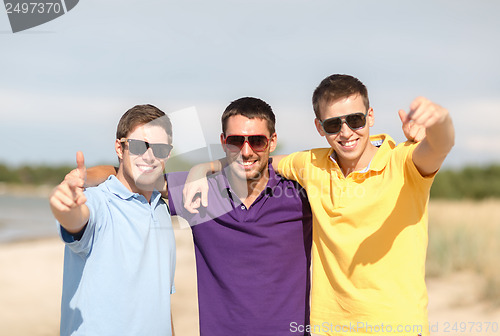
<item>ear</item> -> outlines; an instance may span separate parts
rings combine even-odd
[[[221,133],[220,136],[220,140],[223,151],[225,151],[226,147],[225,149],[225,143],[224,139],[225,139],[224,133]]]
[[[269,143],[269,147],[270,151],[269,151],[270,153],[274,151],[276,149],[277,143],[277,134],[275,133],[273,133],[270,138]]]
[[[316,128],[318,132],[321,136],[325,136],[325,133],[321,124],[320,120],[317,118],[315,118],[314,121]]]
[[[373,108],[370,107],[368,111],[367,120],[368,126],[371,127],[374,125],[374,112]]]
[[[120,161],[121,160],[123,159],[123,148],[122,144],[119,139],[116,139],[115,142],[115,150],[117,155]]]

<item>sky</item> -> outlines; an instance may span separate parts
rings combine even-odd
[[[271,105],[276,115],[280,154],[328,145],[315,129],[311,100],[312,92],[323,78],[336,73],[350,74],[360,79],[368,88],[371,104],[375,112],[375,123],[371,133],[389,133],[398,143],[404,140],[397,111],[408,108],[414,97],[424,96],[448,109],[453,119],[456,130],[456,143],[444,166],[454,167],[500,163],[500,13],[500,2],[492,0],[464,1],[319,1],[275,0],[231,1],[81,0],[73,10],[49,23],[18,33],[12,33],[6,12],[0,10],[0,129],[4,144],[0,148],[0,162],[15,166],[23,164],[74,164],[75,152],[82,149],[88,165],[117,162],[114,147],[116,126],[122,114],[136,104],[153,104],[174,117],[174,153],[181,155],[187,151],[219,142],[221,113],[231,101],[244,96],[260,97]]]

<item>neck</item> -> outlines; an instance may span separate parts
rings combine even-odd
[[[370,143],[369,142],[363,153],[360,157],[354,160],[349,160],[341,158],[336,154],[336,160],[344,176],[348,176],[350,173],[364,169],[368,166],[375,155],[378,149],[377,147]]]
[[[132,177],[124,174],[123,169],[120,164],[116,177],[129,191],[143,195],[149,203],[151,201],[152,191],[144,190],[138,187]]]
[[[257,179],[242,179],[233,175],[234,174],[228,174],[228,178],[231,188],[242,202],[247,208],[251,206],[255,200],[262,192],[266,188],[269,178],[269,171],[266,169],[261,176]]]

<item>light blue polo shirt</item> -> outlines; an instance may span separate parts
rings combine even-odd
[[[175,240],[169,212],[165,203],[157,191],[153,192],[150,205],[144,196],[130,191],[114,176],[110,176],[103,184],[94,188],[88,188],[85,192],[90,213],[90,219],[80,240],[75,241],[74,237],[60,226],[60,236],[66,244],[64,262],[63,290],[61,312],[61,336],[72,335],[137,335],[160,336],[171,335],[170,295],[174,292],[175,248]]]

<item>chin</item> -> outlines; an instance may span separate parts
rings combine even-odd
[[[237,177],[238,179],[247,181],[250,180],[254,179],[256,174],[253,172],[248,172],[241,170],[235,170],[237,171],[233,171],[233,176]]]
[[[134,180],[137,187],[143,190],[152,191],[153,189],[157,189],[157,186],[161,183],[163,178],[163,174],[159,173],[153,174],[141,174],[137,176]]]

